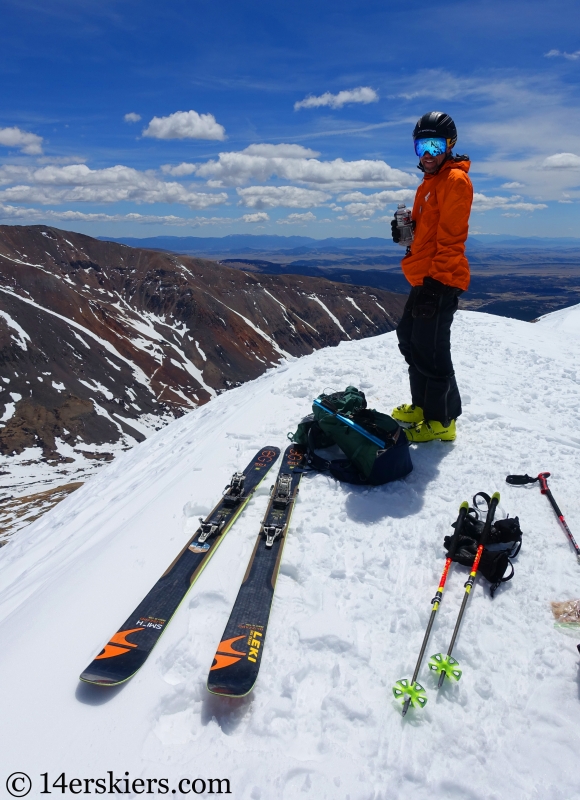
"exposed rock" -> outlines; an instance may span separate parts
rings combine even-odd
[[[201,259],[133,248],[43,226],[0,226],[0,415],[0,454],[20,453],[29,446],[41,447],[45,459],[68,460],[59,449],[60,442],[87,453],[91,445],[142,440],[147,433],[225,390],[256,377],[288,355],[299,356],[344,340],[376,335],[393,329],[402,312],[404,297],[389,292],[294,275],[256,275]]]

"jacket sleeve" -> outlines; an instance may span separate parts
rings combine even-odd
[[[473,197],[473,188],[469,177],[464,173],[452,170],[443,191],[438,198],[440,216],[437,231],[437,249],[431,265],[429,276],[447,285],[462,288],[467,287],[469,283],[469,267],[465,252],[465,244],[468,234],[468,225]]]

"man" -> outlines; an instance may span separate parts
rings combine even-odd
[[[468,174],[470,162],[467,156],[453,156],[452,149],[457,139],[456,125],[449,116],[441,112],[430,112],[419,119],[413,132],[415,150],[420,159],[418,167],[425,175],[416,193],[412,214],[414,239],[402,261],[402,269],[412,288],[397,330],[399,348],[409,366],[411,403],[398,406],[392,413],[393,418],[412,425],[405,432],[411,442],[425,442],[434,440],[453,441],[456,436],[456,419],[461,415],[461,402],[450,353],[450,329],[458,303],[458,295],[468,288],[470,275],[465,250],[473,190]],[[394,219],[392,224],[393,238],[397,242],[401,236]]]

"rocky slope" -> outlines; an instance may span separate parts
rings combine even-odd
[[[109,460],[116,447],[128,447],[174,417],[204,403],[222,391],[256,377],[283,358],[301,356],[319,348],[391,331],[402,311],[404,297],[389,292],[294,275],[256,275],[218,265],[212,261],[140,249],[43,226],[0,226],[0,454],[36,454],[55,466],[82,457]]]

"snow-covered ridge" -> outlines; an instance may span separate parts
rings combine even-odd
[[[580,474],[580,358],[576,341],[544,326],[475,313],[459,312],[453,330],[453,353],[464,405],[455,444],[433,443],[413,448],[414,471],[403,481],[376,488],[344,486],[322,475],[305,475],[285,548],[258,685],[249,699],[234,703],[209,696],[204,686],[211,660],[242,578],[267,500],[268,486],[262,487],[196,583],[141,672],[117,692],[97,692],[78,685],[77,677],[170,563],[234,472],[262,444],[282,445],[320,390],[355,384],[364,390],[371,405],[383,411],[408,398],[406,370],[392,334],[340,344],[281,366],[189,413],[119,458],[0,551],[0,686],[3,721],[0,743],[5,776],[14,771],[100,777],[110,770],[136,778],[167,778],[173,787],[181,777],[228,777],[235,800],[429,800],[439,798],[566,800],[580,796],[578,769],[578,657],[574,640],[554,628],[549,603],[580,596],[580,574],[570,545],[537,487],[509,487],[506,474],[552,472],[551,487],[574,533],[580,531],[577,490]],[[390,691],[395,680],[411,676],[444,560],[443,542],[460,503],[480,490],[502,492],[500,514],[518,515],[525,535],[514,578],[491,599],[482,582],[474,589],[455,651],[464,671],[461,681],[437,693],[425,667],[419,676],[431,699],[423,712],[410,711],[404,721]],[[458,609],[467,570],[453,566],[428,653],[446,649]]]
[[[546,315],[540,318],[537,322],[541,326],[542,330],[549,330],[554,333],[558,333],[564,336],[580,337],[580,312],[578,306],[573,306]]]

